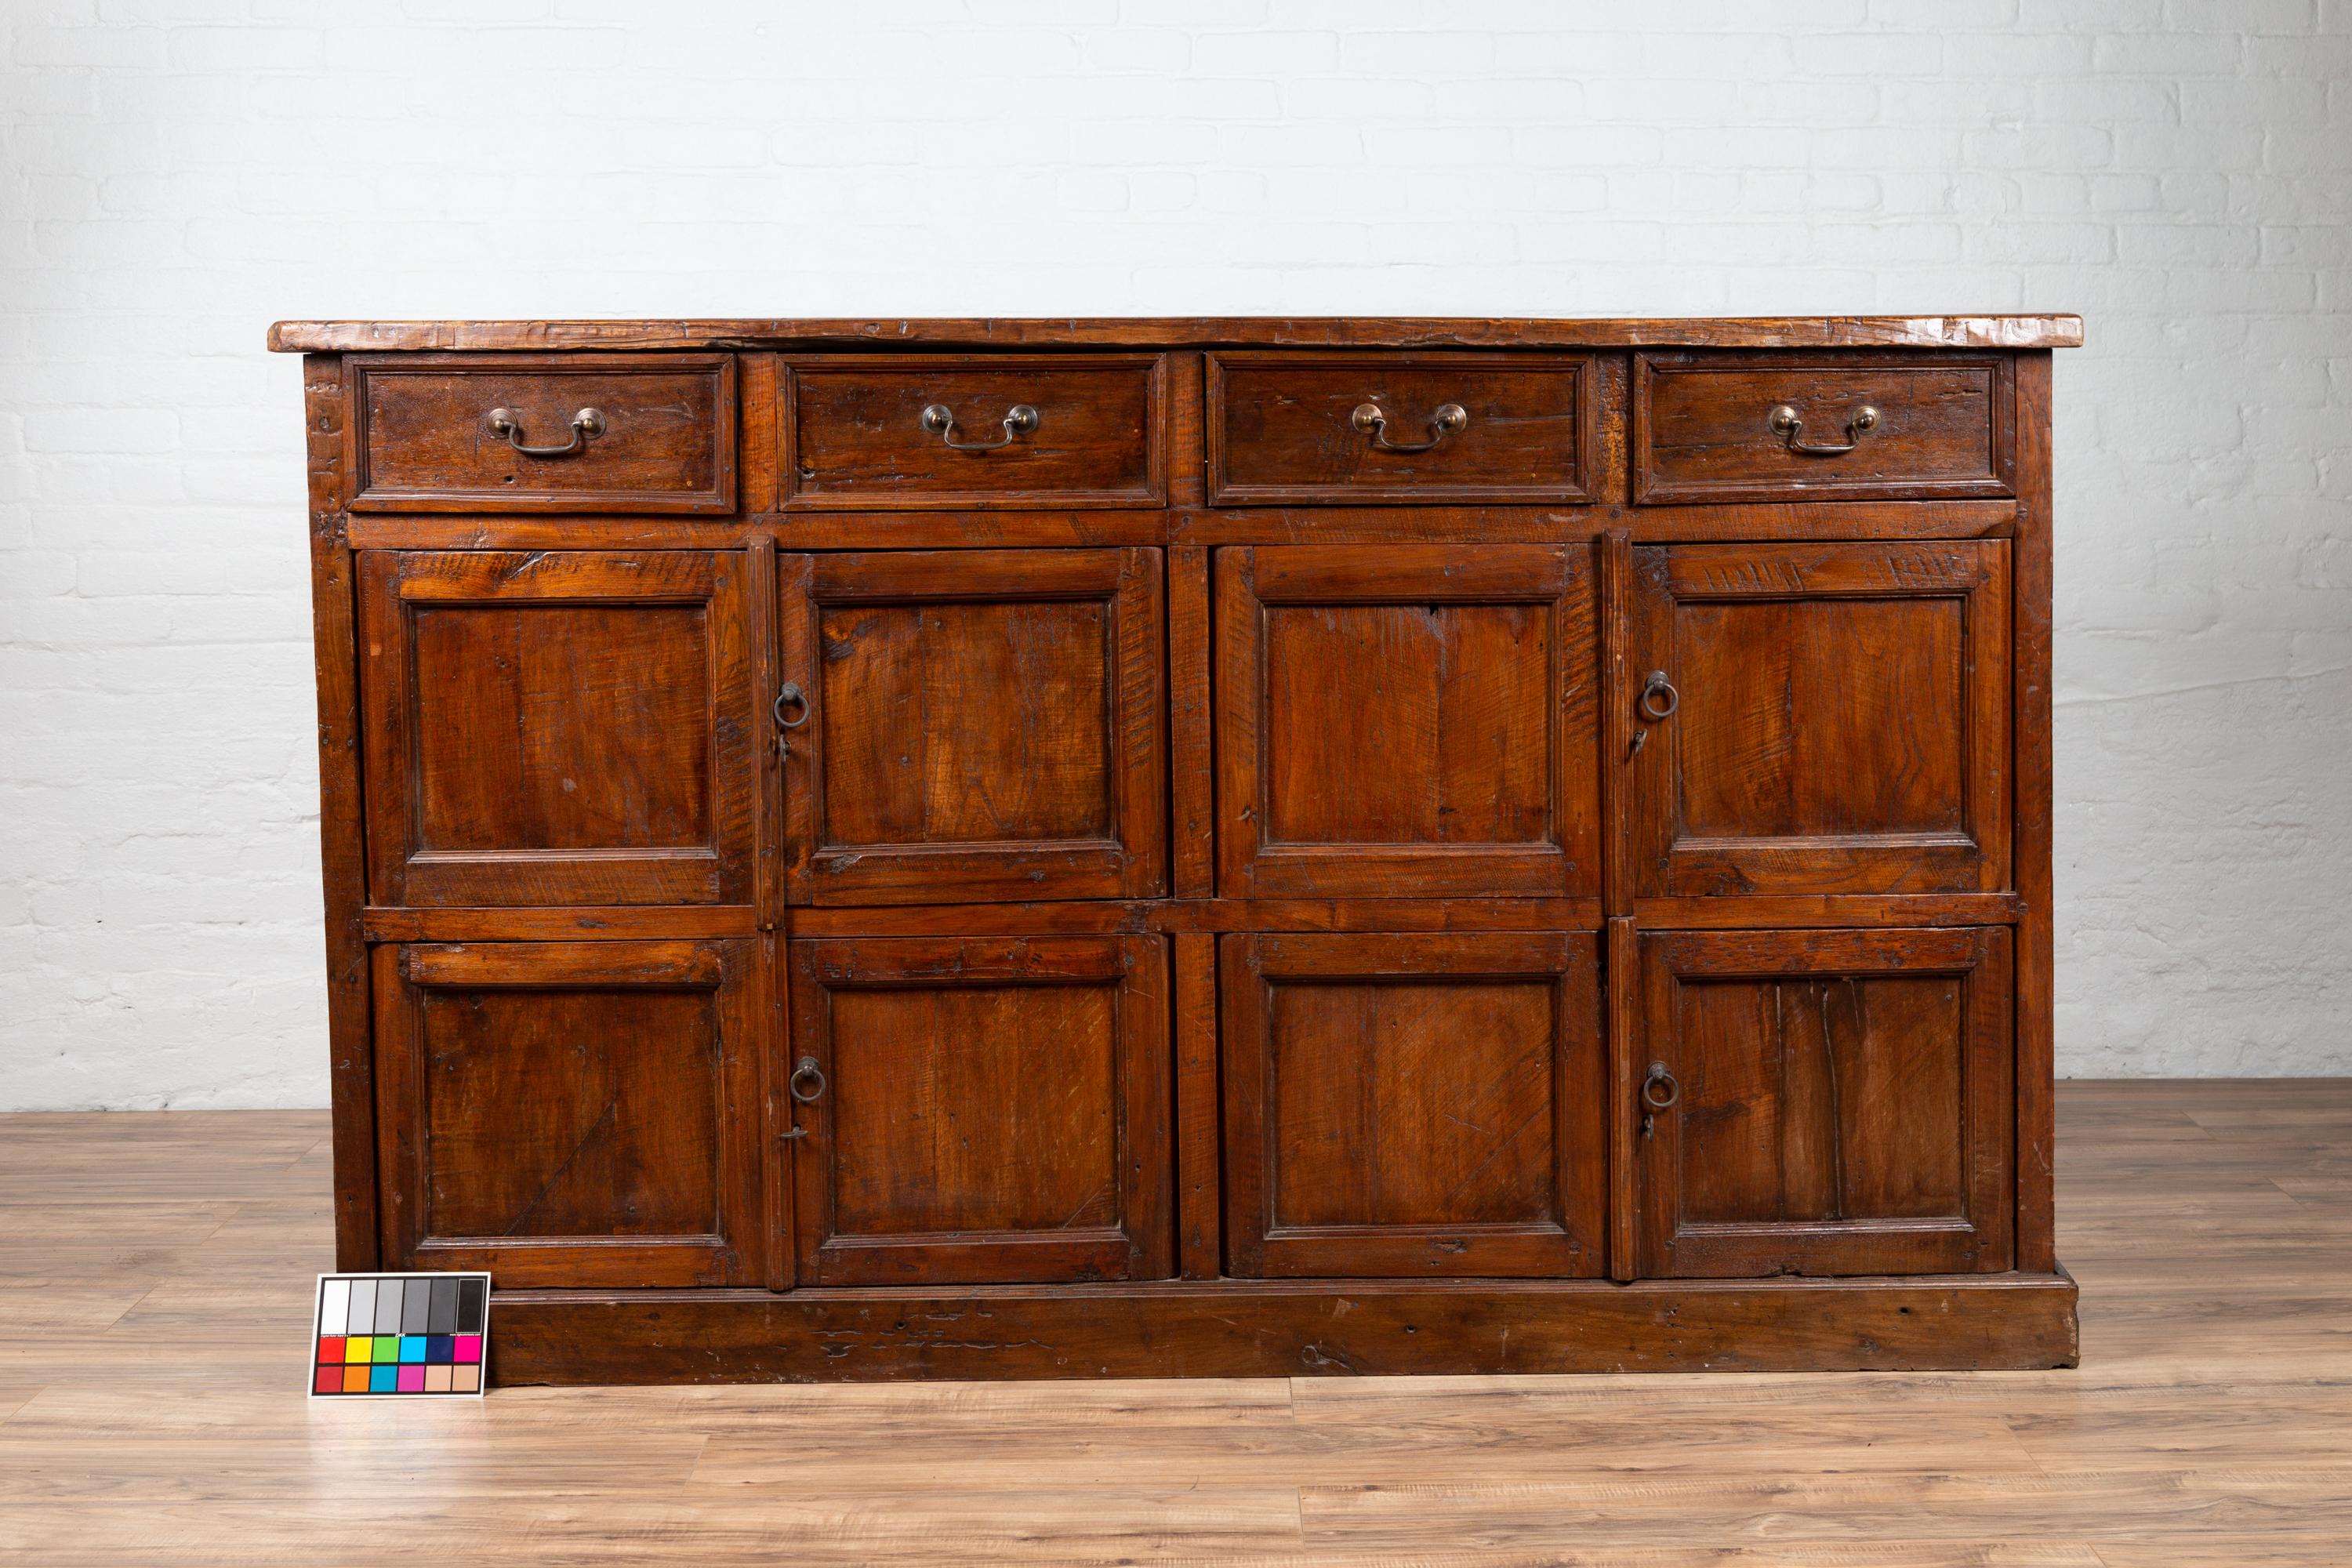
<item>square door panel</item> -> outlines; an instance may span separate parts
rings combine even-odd
[[[1643,547],[1635,552],[1634,684],[1654,673],[1671,685],[1634,696],[1642,743],[1634,753],[1636,886],[1643,895],[1994,892],[2010,885],[2008,545],[2005,540],[1887,543]]]
[[[1641,937],[1643,1049],[1651,1128],[1635,1135],[1644,1274],[1661,1276],[1739,1277],[2000,1271],[2011,1266],[2011,936],[2005,928],[1922,930],[1667,932]]]
[[[1462,935],[1237,935],[1223,937],[1220,956],[1225,1100],[1228,1234],[1233,1273],[1252,1277],[1598,1276],[1606,1176],[1605,1094],[1592,934],[1528,933]]]
[[[1167,504],[1166,463],[1161,429],[1166,362],[1160,355],[860,355],[789,358],[781,404],[785,470],[782,504],[789,510],[818,510],[1158,507]]]
[[[1212,505],[1577,503],[1586,501],[1594,463],[1591,357],[1491,353],[1348,354],[1225,352],[1207,356],[1209,489]]]
[[[856,552],[782,558],[782,668],[796,696],[784,701],[788,894],[796,902],[843,904],[1144,897],[1164,892],[1166,852],[1160,552],[1148,549]]]
[[[354,389],[355,413],[350,426],[352,510],[730,514],[736,505],[736,363],[732,354],[585,354],[353,356],[344,362]]]
[[[383,552],[361,557],[371,892],[382,905],[749,902],[751,889],[753,714],[740,556],[724,552]]]
[[[793,942],[793,1102],[799,1276],[803,1284],[860,1285],[1164,1278],[1173,1268],[1165,945],[1161,937],[1013,939],[849,939]]]
[[[398,1268],[491,1269],[504,1285],[645,1287],[749,1282],[761,1272],[758,1045],[752,1034],[749,942],[612,942],[385,946],[376,949],[379,1101],[386,1251]]]
[[[1230,548],[1216,552],[1216,597],[1221,635],[1216,676],[1221,890],[1228,897],[1565,896],[1596,889],[1596,670],[1589,554],[1568,547],[1408,545],[1378,549],[1315,546]]]

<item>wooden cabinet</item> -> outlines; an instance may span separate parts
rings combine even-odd
[[[1152,549],[854,552],[786,556],[780,563],[782,683],[772,709],[784,764],[788,885],[794,902],[927,903],[969,900],[1150,897],[1165,891],[1165,764],[1160,552]]]
[[[1172,1272],[1166,957],[1162,937],[850,940],[793,942],[793,1063],[785,1084],[793,1125],[798,1277],[808,1284],[987,1283],[1155,1279]]]
[[[1223,938],[1221,963],[1225,1086],[1226,1184],[1232,1268],[1238,1276],[1584,1277],[1601,1272],[1607,1163],[1605,1067],[1596,990],[1597,946],[1592,935],[1536,932],[1465,935],[1236,935]]]
[[[488,1268],[499,1295],[501,1379],[553,1382],[2051,1366],[2074,1358],[2074,1288],[2057,1265],[2051,1187],[2050,352],[2080,335],[2072,317],[1751,321],[1074,321],[281,324],[273,341],[305,352],[340,1262],[346,1268]]]
[[[2011,946],[2006,929],[1663,932],[1642,938],[1640,985],[1645,1065],[1636,1102],[1643,1271],[1661,1275],[1897,1274],[2001,1270],[2011,1266]]]

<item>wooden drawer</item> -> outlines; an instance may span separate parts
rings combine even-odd
[[[1212,505],[1586,501],[1593,467],[1591,358],[1459,353],[1381,354],[1221,353],[1207,361],[1209,499]]]
[[[1166,502],[1166,463],[1163,439],[1164,361],[1160,356],[846,355],[787,361],[781,401],[784,507],[809,510],[1160,507]]]
[[[1863,353],[1835,355],[1661,353],[1635,355],[1633,402],[1632,499],[1638,504],[1885,499],[2000,498],[2013,495],[2013,366],[2005,356]]]
[[[352,358],[354,412],[347,428],[355,510],[729,513],[736,501],[736,369],[731,354],[413,355]]]

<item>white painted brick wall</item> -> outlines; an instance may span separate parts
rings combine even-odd
[[[0,0],[0,1106],[315,1105],[326,1088],[298,364],[260,352],[265,322],[280,316],[1316,312],[1512,314],[2081,310],[2093,344],[2059,366],[2059,1062],[2066,1073],[2316,1073],[2352,1065],[2352,5],[2340,0],[1663,0],[1650,6],[1540,0],[898,0],[874,5],[739,0]]]

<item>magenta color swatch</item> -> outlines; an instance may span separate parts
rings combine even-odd
[[[419,1393],[424,1390],[425,1367],[421,1363],[403,1364],[399,1370],[398,1388],[401,1393]]]
[[[454,1346],[456,1362],[460,1364],[478,1363],[481,1360],[481,1337],[478,1335],[460,1335],[456,1337]]]

